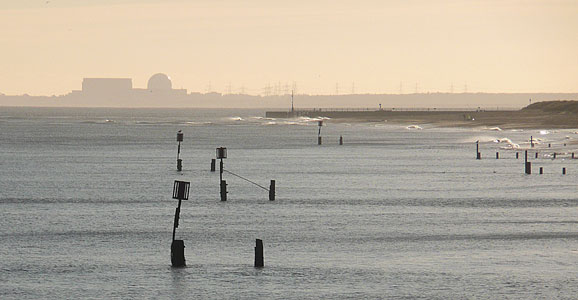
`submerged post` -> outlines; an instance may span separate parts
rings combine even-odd
[[[173,267],[184,267],[186,264],[184,252],[184,240],[175,240],[176,230],[179,225],[180,211],[182,200],[188,200],[190,182],[179,181],[175,181],[173,191],[173,199],[178,199],[178,206],[175,213],[173,230],[171,248],[171,262]]]
[[[343,138],[344,137],[340,136],[339,143],[339,145],[343,145]]]
[[[269,195],[269,199],[270,201],[274,201],[275,199],[275,180],[271,180],[270,182]]]
[[[543,167],[540,167],[539,170],[539,174],[543,174]]]
[[[183,140],[183,134],[181,130],[179,130],[177,134],[178,149],[177,154],[177,169],[178,171],[182,171],[182,159],[180,159],[180,153],[181,143]]]
[[[257,268],[263,268],[264,266],[263,247],[263,243],[261,239],[256,239],[255,254],[254,267]]]
[[[216,168],[216,159],[211,159],[211,172],[215,172]]]
[[[565,175],[566,173],[566,169],[564,166],[562,169],[562,174]]]
[[[539,155],[537,151],[535,154],[535,158],[537,159]]]
[[[496,152],[496,159],[499,159],[499,152]]]
[[[532,135],[530,139],[531,145],[532,149],[534,146],[533,139]]]
[[[519,152],[516,152],[516,159],[519,159]]]
[[[554,152],[553,155],[553,159],[556,159],[556,152]]]

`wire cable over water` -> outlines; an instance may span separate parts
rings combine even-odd
[[[234,173],[227,170],[223,170],[223,171],[235,176],[242,179],[255,185],[267,191],[269,191],[269,189],[248,179]]]

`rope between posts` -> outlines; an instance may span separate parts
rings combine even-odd
[[[250,180],[234,173],[226,170],[223,170],[223,171],[235,176],[242,179],[255,185],[267,191],[269,191],[269,189]]]

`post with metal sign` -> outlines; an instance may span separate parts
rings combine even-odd
[[[226,201],[227,199],[227,186],[226,181],[223,180],[223,176],[224,168],[223,159],[227,158],[227,149],[224,147],[220,147],[216,149],[216,153],[217,159],[220,159],[220,191],[221,201]]]
[[[183,140],[183,134],[181,130],[179,130],[177,134],[178,149],[177,156],[177,169],[178,171],[182,171],[182,159],[180,159],[180,153],[181,143]]]
[[[190,184],[190,182],[179,181],[175,181],[173,189],[173,199],[178,199],[178,206],[175,213],[173,231],[171,249],[171,262],[173,267],[182,267],[186,266],[184,251],[184,240],[175,240],[176,230],[179,225],[180,212],[181,204],[182,200],[188,200]]]
[[[323,125],[323,121],[318,121],[318,145],[322,145],[321,128]]]

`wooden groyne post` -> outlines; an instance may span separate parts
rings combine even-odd
[[[531,162],[528,161],[527,154],[527,149],[525,152],[525,174],[531,174]]]
[[[271,180],[270,182],[269,195],[269,199],[270,201],[274,201],[275,199],[275,180]]]
[[[181,130],[180,129],[177,133],[178,150],[177,153],[177,169],[178,171],[182,171],[182,159],[180,159],[180,155],[181,143],[183,140],[183,134]]]
[[[215,172],[216,168],[216,159],[211,159],[211,169],[210,167],[211,172]]]
[[[318,121],[318,145],[322,145],[321,128],[323,125],[323,121]]]
[[[176,232],[176,228],[179,226],[180,212],[182,200],[188,200],[189,192],[190,182],[179,181],[175,181],[173,189],[173,199],[178,199],[178,205],[175,213],[171,247],[171,262],[173,267],[182,267],[186,266],[186,262],[184,252],[184,241],[175,239]]]
[[[256,268],[263,268],[264,266],[263,244],[263,241],[260,239],[256,239],[255,253],[254,266]]]
[[[479,141],[480,140],[476,141],[476,159],[479,160],[481,159],[481,153],[479,151]]]
[[[220,181],[219,179],[220,185],[220,193],[221,201],[226,201],[227,199],[227,186],[226,181],[223,180],[224,165],[223,160],[223,159],[227,158],[227,149],[224,147],[218,147],[220,148],[216,148],[216,155],[217,159],[220,159]]]

